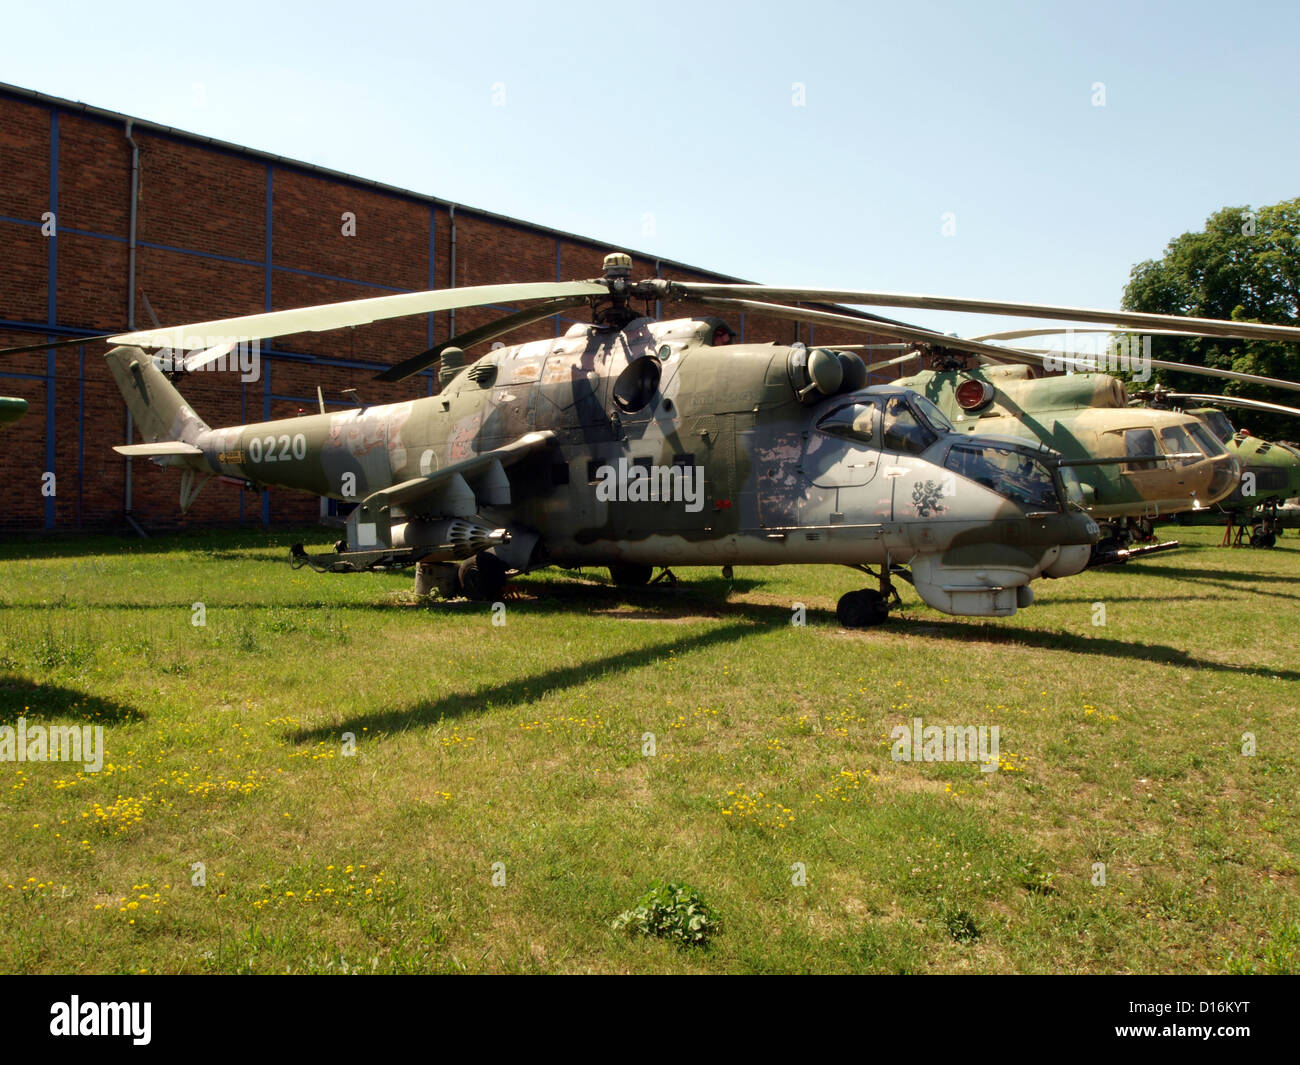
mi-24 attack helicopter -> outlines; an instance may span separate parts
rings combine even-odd
[[[866,387],[866,365],[855,353],[762,344],[732,344],[724,322],[708,317],[659,322],[635,312],[633,301],[686,300],[936,343],[943,335],[881,319],[766,302],[749,297],[887,305],[913,296],[632,279],[630,256],[608,255],[603,278],[586,281],[483,286],[375,298],[113,336],[107,360],[145,441],[116,449],[184,469],[183,501],[210,475],[357,502],[335,555],[296,558],[333,571],[420,563],[437,568],[471,598],[495,599],[509,572],[548,566],[608,566],[619,584],[645,583],[656,565],[842,564],[868,572],[879,584],[841,597],[836,614],[847,627],[876,624],[888,615],[894,575],[909,580],[925,602],[951,615],[1008,616],[1032,601],[1032,579],[1073,575],[1086,567],[1099,530],[1091,517],[1069,500],[1057,453],[1034,442],[958,433],[933,402],[897,386]],[[435,397],[215,430],[200,420],[145,348],[199,350],[214,336],[262,338],[345,327],[409,314],[522,301],[542,302],[437,346],[378,376],[397,381],[442,360],[443,390]],[[462,348],[589,303],[593,325],[574,325],[564,337],[495,350],[466,367]],[[226,348],[217,346],[183,360],[191,370]],[[1003,313],[1030,313],[1009,303]]]

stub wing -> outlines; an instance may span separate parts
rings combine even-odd
[[[114,446],[113,451],[126,457],[145,457],[150,458],[192,456],[199,456],[204,453],[199,447],[180,441],[159,441],[157,442]]]
[[[449,525],[464,526],[486,545],[507,542],[505,531],[491,529],[478,517],[485,507],[508,506],[512,500],[511,485],[505,469],[538,450],[549,447],[555,438],[553,431],[528,433],[511,443],[370,494],[356,508],[348,521],[348,539],[351,550],[416,549],[443,548]],[[454,550],[455,557],[464,557],[464,551]]]
[[[510,486],[503,470],[538,449],[549,446],[556,436],[552,431],[528,433],[503,447],[476,455],[446,467],[375,492],[362,501],[362,508],[375,513],[399,506],[408,513],[442,517],[467,517],[478,513],[482,506],[501,506],[510,504]]]

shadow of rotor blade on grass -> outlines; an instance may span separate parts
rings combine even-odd
[[[992,624],[928,618],[897,622],[897,628],[909,635],[932,639],[958,639],[1121,659],[1128,659],[1195,670],[1287,680],[1300,680],[1300,670],[1232,665],[1193,657],[1187,652],[1165,645],[1006,626],[1001,628]]]
[[[31,720],[47,720],[59,718],[106,723],[124,723],[144,720],[146,715],[136,707],[101,698],[76,689],[41,683],[19,674],[7,672],[0,674],[0,724],[12,724],[19,716]]]
[[[453,693],[438,698],[418,701],[404,708],[357,715],[339,724],[290,732],[284,737],[291,743],[306,743],[337,739],[342,732],[388,733],[436,724],[441,719],[457,718],[482,712],[489,706],[499,708],[532,703],[548,695],[594,680],[605,674],[631,671],[662,661],[671,650],[683,657],[693,652],[769,631],[771,626],[751,622],[729,624],[709,631],[619,652],[578,664],[558,667],[541,673],[481,687],[474,691]]]
[[[1197,575],[1189,574],[1178,578],[1200,587],[1213,588],[1236,593],[1239,597],[1256,595],[1287,600],[1300,600],[1300,595],[1283,591],[1272,591],[1257,584],[1233,583],[1231,579],[1215,579],[1215,575],[1205,574]],[[1273,582],[1274,578],[1257,576],[1252,579],[1256,582]],[[1276,578],[1279,583],[1292,578]],[[1160,601],[1165,601],[1164,597],[1160,597]]]
[[[669,623],[686,615],[706,620],[737,616],[775,623],[789,622],[791,611],[787,607],[728,599],[728,590],[723,582],[705,582],[636,588],[623,588],[601,584],[552,581],[535,583],[512,582],[524,598],[514,602],[516,609],[526,610],[531,614],[563,614],[578,610],[600,617],[623,619],[639,614],[645,620],[661,619]],[[747,582],[759,588],[762,582]]]
[[[1044,591],[1035,601],[1035,605],[1087,604],[1091,605],[1104,600],[1106,604],[1136,602],[1150,604],[1154,601],[1151,595],[1118,596],[1107,594],[1096,594],[1088,596],[1056,596]],[[1159,596],[1157,602],[1162,603],[1188,602],[1203,603],[1217,598],[1208,591],[1202,595]]]
[[[45,562],[61,559],[75,560],[103,556],[109,559],[188,552],[222,559],[288,561],[291,544],[301,542],[311,551],[330,551],[334,542],[342,535],[342,531],[332,534],[316,524],[305,527],[273,531],[274,541],[269,544],[266,532],[249,533],[242,537],[227,529],[158,532],[144,540],[132,533],[50,537],[26,531],[5,534],[6,538],[0,545],[0,561],[28,559]]]
[[[1139,567],[1131,571],[1145,576],[1166,577],[1176,579],[1215,579],[1223,581],[1239,581],[1245,583],[1277,583],[1300,584],[1300,576],[1273,575],[1247,571],[1218,569],[1211,567],[1195,567],[1173,566],[1162,563],[1145,565],[1140,558],[1126,565]]]

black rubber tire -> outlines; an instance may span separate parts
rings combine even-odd
[[[839,624],[845,628],[854,629],[867,628],[882,624],[888,617],[888,603],[879,592],[868,588],[847,593],[840,598],[837,604],[836,614]]]
[[[1276,536],[1270,532],[1266,532],[1262,529],[1256,529],[1252,531],[1250,538],[1250,545],[1255,548],[1272,548],[1276,542]]]
[[[482,553],[462,561],[458,571],[458,586],[461,594],[471,600],[485,602],[494,602],[499,599],[507,579],[506,566],[493,555]]]
[[[622,562],[609,565],[609,569],[612,581],[616,586],[625,588],[642,587],[648,584],[653,574],[653,569],[651,565],[635,563]]]

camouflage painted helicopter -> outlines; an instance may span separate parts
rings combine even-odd
[[[869,315],[839,314],[743,297],[884,304],[917,297],[631,279],[630,257],[613,254],[602,278],[588,281],[486,286],[397,295],[119,335],[106,359],[146,441],[116,449],[183,469],[182,501],[214,474],[255,486],[282,486],[357,504],[334,555],[295,558],[331,570],[423,563],[473,597],[495,599],[509,570],[606,565],[623,583],[642,583],[656,566],[804,563],[843,564],[869,573],[879,585],[842,596],[836,613],[847,626],[875,624],[887,617],[893,576],[904,575],[927,603],[951,614],[1003,617],[1032,602],[1031,580],[1075,574],[1086,567],[1099,530],[1091,517],[1070,502],[1056,453],[1036,442],[961,434],[928,399],[894,386],[866,387],[866,365],[853,353],[766,344],[727,344],[724,322],[706,317],[657,323],[633,310],[632,300],[687,300],[937,343],[942,335]],[[318,415],[213,430],[201,421],[144,348],[200,352],[182,360],[188,370],[212,357],[214,336],[261,338],[344,327],[408,314],[532,300],[544,301],[415,356],[380,376],[395,381],[442,360],[444,387],[438,396],[336,413]],[[461,365],[463,349],[586,302],[594,324],[575,326],[562,338],[495,350],[471,365]],[[1132,325],[1163,316],[1127,314]]]
[[[1172,407],[1197,417],[1220,440],[1242,467],[1241,483],[1200,518],[1227,519],[1222,546],[1273,547],[1282,528],[1279,511],[1291,499],[1300,495],[1300,447],[1284,441],[1267,441],[1243,429],[1236,429],[1220,405],[1300,416],[1300,409],[1244,398],[1173,392],[1158,386],[1140,398],[1155,408]],[[1195,520],[1192,515],[1177,515],[1180,524]]]
[[[1300,492],[1300,458],[1284,444],[1275,445],[1234,429],[1219,406],[1300,416],[1300,409],[1234,396],[1170,391],[1157,382],[1152,388],[1130,391],[1114,376],[1087,372],[1099,364],[1098,353],[1020,347],[1013,357],[1018,360],[1025,354],[1055,369],[1070,369],[1070,376],[1037,379],[1004,398],[1001,390],[990,400],[956,378],[949,401],[980,416],[968,425],[971,431],[997,432],[1003,423],[985,419],[1015,416],[1023,433],[1042,440],[1071,458],[1080,439],[1098,456],[1131,454],[1135,461],[1119,469],[1100,467],[1079,470],[1089,508],[1104,529],[1147,539],[1154,519],[1174,516],[1182,525],[1196,520],[1195,515],[1228,519],[1227,543],[1235,521],[1244,527],[1258,506],[1265,509],[1251,536],[1255,546],[1271,545],[1270,510]],[[1300,392],[1300,383],[1234,371],[1153,359],[1146,355],[1144,369],[1165,369]],[[991,334],[979,340],[1015,340],[1061,332],[1057,330],[1035,329]],[[946,383],[940,374],[900,382],[931,394]],[[991,367],[975,373],[1004,375],[1025,381],[1027,372],[1021,365]],[[1200,336],[1188,330],[1149,330],[1149,335]],[[1240,470],[1240,477],[1225,478],[1221,472],[1228,461]],[[1124,354],[1119,367],[1136,369],[1139,360]],[[1107,333],[1111,330],[1082,328],[1068,333]]]
[[[1025,365],[992,365],[958,369],[929,370],[898,380],[899,385],[919,391],[941,406],[961,430],[976,434],[992,433],[1040,441],[1064,455],[1085,506],[1104,528],[1098,551],[1120,552],[1118,559],[1176,546],[1173,542],[1132,549],[1128,544],[1149,538],[1149,522],[1157,516],[1204,507],[1228,496],[1239,481],[1239,464],[1197,418],[1179,413],[1129,407],[1122,382],[1106,373],[1087,373],[1035,378]]]
[[[1196,512],[1230,496],[1241,476],[1236,453],[1210,432],[1199,417],[1163,406],[1158,409],[1134,408],[1121,379],[1096,371],[1097,356],[1035,348],[1005,349],[994,356],[976,353],[957,337],[941,343],[872,345],[872,350],[904,347],[906,353],[868,367],[873,371],[921,359],[924,369],[894,383],[921,393],[939,406],[959,430],[981,435],[1005,435],[1038,442],[1057,451],[1087,510],[1100,524],[1104,535],[1094,549],[1094,563],[1117,561],[1178,546],[1176,540],[1132,547],[1133,542],[1153,540],[1153,519],[1192,510]],[[1143,367],[1159,366],[1300,390],[1295,383],[1233,372],[1167,363],[1147,357]],[[1035,328],[972,338],[976,344],[1060,332]],[[1067,376],[1033,376],[1034,367],[1071,371]]]

